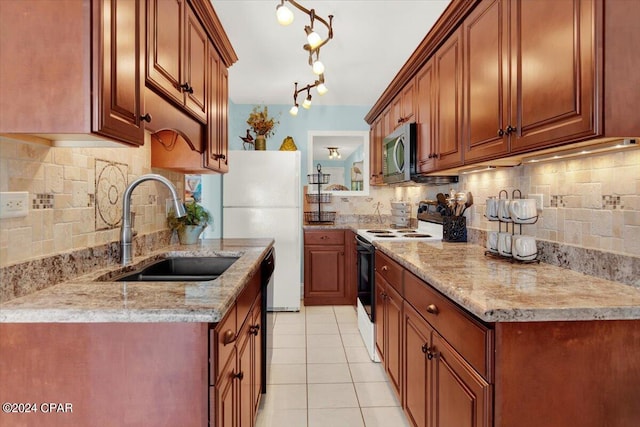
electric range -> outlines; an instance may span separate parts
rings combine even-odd
[[[375,347],[375,281],[375,248],[372,242],[377,241],[441,241],[443,236],[443,224],[419,220],[417,229],[403,228],[398,229],[392,228],[370,228],[357,230],[356,243],[357,253],[358,277],[357,281],[358,289],[357,307],[358,327],[370,357],[374,361],[381,361]]]

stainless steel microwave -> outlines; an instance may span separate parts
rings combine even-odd
[[[399,127],[392,133],[383,139],[382,155],[383,167],[383,181],[386,183],[396,183],[410,181],[412,169],[411,161],[415,162],[415,155],[417,147],[417,131],[415,123],[405,123]]]

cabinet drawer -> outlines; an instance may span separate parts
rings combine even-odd
[[[236,301],[237,313],[237,329],[241,328],[249,312],[253,303],[257,296],[260,290],[260,274],[255,274],[245,286],[243,290],[238,297]]]
[[[314,231],[306,231],[304,234],[304,245],[340,245],[344,244],[344,230],[318,230]]]
[[[379,273],[396,291],[403,295],[402,278],[402,274],[403,268],[397,263],[390,258],[379,251],[376,251],[375,256],[375,271]]]
[[[457,352],[485,378],[489,378],[491,362],[490,356],[492,335],[492,331],[473,318],[454,303],[420,279],[409,272],[405,272],[405,298],[439,333],[443,337],[455,348]]]
[[[211,331],[210,343],[211,347],[210,352],[213,356],[210,363],[214,364],[210,368],[210,385],[214,385],[222,367],[224,367],[228,360],[233,354],[235,341],[238,335],[237,333],[238,329],[236,316],[237,314],[235,303],[229,310],[222,321],[217,324],[215,328]]]

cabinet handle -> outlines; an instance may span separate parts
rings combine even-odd
[[[234,342],[236,339],[235,333],[233,330],[229,329],[223,335],[223,343],[225,346],[229,344]]]
[[[432,360],[433,358],[437,356],[438,355],[434,352],[433,351],[433,347],[428,346],[425,342],[421,349],[423,353],[425,353],[428,360]]]
[[[260,328],[260,326],[261,325],[257,324],[250,327],[249,332],[253,335],[257,336],[259,332]]]
[[[515,127],[510,126],[512,125],[508,125],[508,127],[506,129],[506,133],[508,134],[515,133],[517,130],[517,128]]]
[[[438,307],[434,304],[431,304],[427,306],[426,311],[431,314],[437,315],[439,312],[439,311]]]
[[[226,160],[226,155],[222,154],[214,154],[213,156],[214,160],[220,160],[218,159]]]
[[[503,129],[498,129],[497,134],[497,136],[501,137],[504,136],[505,132]]]
[[[184,90],[183,91],[188,93],[191,94],[194,92],[192,87],[190,86],[188,82],[183,83],[185,84],[180,85],[180,88]]]
[[[383,265],[381,268],[381,271],[388,271],[389,269],[387,265]]]
[[[425,354],[429,352],[430,348],[426,342],[422,347],[421,349],[424,354],[425,352]]]
[[[151,115],[148,113],[144,114],[146,115],[140,116],[140,120],[145,122],[150,123],[152,119]]]
[[[239,379],[241,382],[243,379],[244,375],[242,371],[240,371],[240,372],[232,374],[232,378],[237,379]]]

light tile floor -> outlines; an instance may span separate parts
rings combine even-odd
[[[299,313],[269,313],[270,319],[274,324],[269,350],[271,358],[267,380],[267,394],[263,395],[257,420],[256,427],[409,427],[395,395],[387,381],[383,366],[370,360],[358,331],[355,308],[348,306],[304,306]]]

